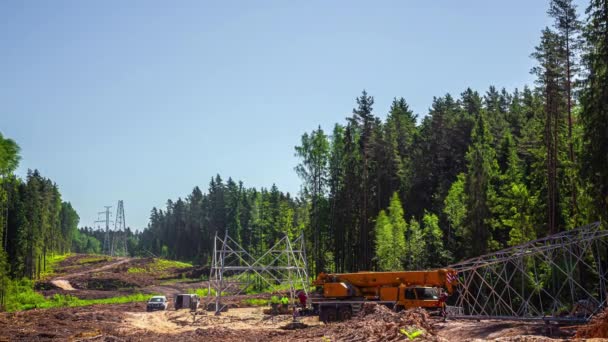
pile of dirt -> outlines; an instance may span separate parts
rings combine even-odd
[[[602,312],[598,314],[587,324],[578,328],[575,337],[578,338],[608,338],[608,308]]]
[[[294,340],[318,340],[324,338],[333,341],[398,341],[409,340],[408,335],[420,341],[445,341],[445,339],[438,337],[428,314],[424,309],[412,309],[397,313],[389,309],[385,306],[372,303],[365,303],[359,314],[349,321],[333,323],[320,327],[316,327],[302,330],[295,332]]]

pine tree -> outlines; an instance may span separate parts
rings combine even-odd
[[[370,180],[370,173],[373,147],[372,142],[376,121],[373,111],[374,99],[371,95],[370,97],[364,89],[362,95],[356,99],[357,107],[352,109],[353,116],[348,119],[351,127],[356,130],[358,146],[358,153],[361,159],[360,174],[361,189],[360,196],[361,197],[358,208],[359,215],[358,222],[358,239],[359,251],[357,261],[358,267],[362,269],[369,269],[371,266],[372,253],[373,254],[370,241],[374,241],[369,225],[370,219],[374,213],[370,209],[373,202],[373,195],[372,188],[374,184]]]
[[[591,0],[590,4],[586,11],[588,16],[584,34],[587,44],[583,58],[587,76],[584,80],[581,95],[581,103],[582,107],[581,116],[583,127],[583,166],[584,176],[590,184],[590,191],[594,200],[594,213],[604,222],[608,221],[608,133],[608,83],[608,0]]]
[[[554,27],[561,41],[564,45],[561,50],[563,54],[561,57],[563,61],[564,84],[567,100],[566,107],[568,128],[567,132],[568,158],[569,163],[566,163],[565,171],[570,195],[569,212],[566,216],[576,216],[578,211],[577,199],[578,189],[578,173],[576,168],[575,159],[573,128],[573,108],[574,80],[578,72],[579,68],[578,58],[580,54],[581,42],[580,36],[581,32],[581,23],[578,18],[576,12],[576,7],[571,0],[551,0],[550,7],[548,13],[551,17],[555,19]]]
[[[547,155],[546,160],[547,184],[547,231],[551,234],[558,231],[559,219],[558,209],[560,192],[558,187],[559,151],[560,124],[565,107],[563,90],[564,86],[564,64],[562,47],[564,46],[562,37],[547,28],[542,32],[541,42],[532,56],[538,60],[538,65],[531,70],[538,77],[537,82],[544,97],[545,129],[544,141]]]
[[[310,220],[312,224],[313,238],[313,258],[315,265],[315,270],[319,270],[324,269],[321,246],[322,224],[321,217],[324,213],[322,211],[322,203],[326,191],[327,185],[329,154],[329,140],[320,126],[309,135],[305,133],[301,139],[301,145],[295,147],[296,155],[303,160],[296,168],[296,172],[304,180],[303,195],[311,200],[311,216]]]

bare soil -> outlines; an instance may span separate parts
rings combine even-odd
[[[0,341],[45,341],[49,340],[94,341],[297,341],[408,341],[406,334],[421,334],[414,341],[550,341],[573,338],[575,328],[548,330],[543,323],[529,323],[517,321],[494,321],[450,320],[443,322],[435,317],[430,317],[424,310],[412,310],[396,313],[382,306],[366,304],[360,314],[349,321],[324,324],[315,317],[300,317],[297,326],[292,324],[292,317],[287,315],[274,317],[264,314],[263,308],[245,307],[243,300],[249,298],[269,298],[269,294],[245,295],[224,297],[230,309],[219,316],[204,310],[204,306],[194,314],[187,310],[146,312],[144,303],[101,305],[74,308],[38,309],[14,313],[0,313]],[[36,285],[40,292],[49,295],[56,293],[70,294],[82,298],[107,298],[137,292],[166,294],[169,298],[190,288],[206,287],[207,283],[202,281],[179,281],[183,274],[194,271],[188,269],[170,270],[161,277],[147,273],[127,273],[128,267],[143,267],[152,259],[109,258],[88,263],[90,256],[73,256],[61,263],[57,275]],[[584,328],[580,328],[578,336],[582,339],[608,336],[608,312]]]
[[[186,310],[146,312],[144,302],[131,304],[99,305],[87,307],[50,309],[0,314],[0,340],[23,341],[69,340],[76,341],[188,341],[193,340],[218,341],[408,341],[407,337],[399,330],[404,329],[409,332],[421,329],[426,332],[415,341],[555,341],[543,335],[543,325],[518,322],[492,321],[449,321],[445,323],[416,310],[396,314],[381,307],[369,311],[346,322],[323,324],[313,317],[300,318],[304,329],[292,330],[281,329],[291,324],[291,316],[270,316],[262,314],[262,308],[241,308],[231,309],[219,316],[215,316],[212,312],[198,311],[196,315]]]

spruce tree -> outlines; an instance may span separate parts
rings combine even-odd
[[[492,137],[487,126],[483,112],[477,116],[474,128],[472,134],[472,142],[466,156],[468,170],[466,175],[465,184],[467,207],[466,227],[464,240],[467,247],[472,255],[478,255],[486,252],[491,238],[491,233],[488,221],[491,218],[490,203],[495,188],[493,188],[498,169],[498,165],[496,159],[496,154],[492,146]]]
[[[376,220],[375,229],[375,237],[376,261],[379,270],[384,271],[392,270],[394,266],[394,261],[392,258],[393,254],[391,249],[392,247],[391,241],[393,236],[392,233],[392,226],[389,219],[384,210],[381,210]]]
[[[406,249],[405,236],[407,228],[407,224],[404,217],[404,213],[401,201],[397,192],[395,192],[391,198],[388,210],[388,215],[390,223],[392,229],[391,234],[391,249],[393,253],[394,270],[400,270],[402,267],[403,256],[405,255]]]
[[[455,257],[460,258],[464,257],[462,241],[465,235],[465,221],[467,213],[467,201],[465,189],[465,181],[466,177],[465,173],[460,173],[452,184],[444,201],[444,207],[443,212],[446,216],[448,224],[447,241],[447,246],[449,250],[451,250]]]
[[[446,265],[449,259],[449,252],[444,248],[443,239],[443,233],[439,226],[439,218],[433,213],[426,212],[422,219],[423,225],[423,236],[425,248],[425,259],[427,268],[434,268]]]

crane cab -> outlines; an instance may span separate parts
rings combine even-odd
[[[442,305],[439,300],[440,294],[440,289],[435,287],[400,287],[399,299],[397,301],[397,306],[401,308],[411,308],[420,307],[430,309],[439,309]]]

